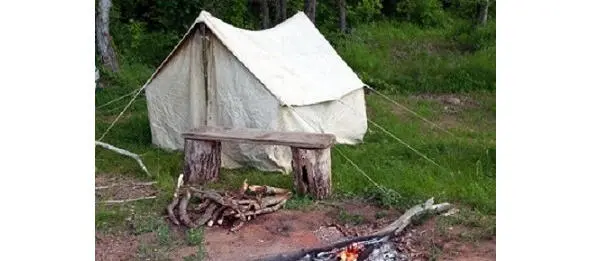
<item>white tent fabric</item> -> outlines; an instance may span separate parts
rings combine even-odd
[[[252,31],[236,28],[202,11],[189,31],[145,85],[153,143],[163,148],[178,150],[184,146],[181,134],[193,128],[205,125],[285,131],[327,132],[335,134],[339,143],[355,144],[361,142],[367,129],[363,83],[341,58],[305,15],[301,12],[273,28],[261,31]],[[222,166],[228,168],[248,166],[267,171],[278,171],[289,172],[291,168],[291,150],[285,147],[222,143]],[[195,26],[202,22],[212,33],[207,35],[207,68],[204,67],[202,36]],[[207,87],[203,76],[206,69],[207,75]]]

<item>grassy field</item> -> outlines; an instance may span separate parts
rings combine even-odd
[[[356,146],[339,145],[333,153],[333,181],[336,197],[363,197],[374,196],[384,204],[404,207],[429,197],[465,204],[487,214],[495,214],[495,98],[489,93],[471,93],[456,96],[465,101],[464,105],[454,106],[445,103],[443,96],[424,95],[391,96],[396,100],[450,131],[453,135],[441,131],[377,95],[367,96],[368,114],[370,119],[430,158],[443,167],[435,166],[370,123],[364,144]],[[182,154],[178,152],[169,152],[155,148],[151,145],[145,99],[140,97],[106,136],[104,141],[141,154],[153,177],[147,177],[133,160],[100,148],[96,148],[96,172],[135,176],[139,178],[157,180],[161,189],[170,193],[175,179],[182,170]],[[274,173],[265,173],[252,169],[242,170],[223,170],[220,184],[236,188],[245,177],[253,182],[279,186],[291,186],[291,176]],[[98,138],[120,111],[105,108],[97,112],[96,129]],[[341,155],[339,151],[352,160],[374,180],[385,187],[399,193],[401,196],[386,195],[378,189]],[[109,92],[121,92],[117,89],[101,91],[97,96],[111,96]]]

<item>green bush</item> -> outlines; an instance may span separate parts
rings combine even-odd
[[[490,47],[494,47],[496,39],[496,24],[494,20],[489,22],[483,26],[477,26],[472,23],[466,21],[460,22],[456,22],[455,26],[451,29],[448,38],[448,40],[455,42],[460,48],[466,51],[472,51],[472,52]]]
[[[393,92],[460,92],[476,90],[495,90],[496,64],[495,65],[494,22],[480,28],[475,28],[471,26],[465,27],[466,23],[452,23],[447,27],[441,27],[426,29],[410,23],[386,22],[379,22],[360,26],[349,35],[332,39],[332,43],[343,58],[360,76],[365,83],[379,90]]]
[[[408,21],[423,26],[435,26],[443,24],[445,19],[445,15],[442,8],[440,0],[403,0],[397,4],[397,12]]]
[[[446,8],[445,8],[449,13],[466,20],[473,21],[478,17],[480,6],[486,2],[483,0],[447,0],[443,2],[445,2]],[[488,13],[489,19],[495,17],[496,11],[496,0],[489,0],[489,6]]]

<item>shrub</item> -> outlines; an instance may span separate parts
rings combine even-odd
[[[418,24],[422,26],[435,26],[440,25],[444,23],[445,17],[441,4],[440,0],[402,0],[397,6],[397,10],[399,14],[403,17],[405,17],[407,21]]]

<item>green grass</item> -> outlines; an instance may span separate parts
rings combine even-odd
[[[493,22],[482,28],[474,28],[463,23],[457,22],[448,26],[425,29],[413,24],[388,21],[382,21],[357,27],[352,34],[341,37],[332,37],[331,42],[343,58],[362,78],[368,85],[384,90],[403,92],[461,92],[479,90],[485,90],[494,91],[496,87],[496,76],[495,23]]]
[[[334,151],[332,159],[334,196],[355,197],[373,197],[385,205],[398,204],[401,208],[433,196],[439,201],[444,200],[466,204],[471,206],[486,214],[495,214],[495,140],[494,95],[485,93],[474,93],[468,95],[481,104],[473,108],[464,108],[451,116],[444,113],[444,106],[439,101],[416,98],[409,96],[393,96],[393,98],[430,119],[437,122],[447,118],[453,118],[453,127],[449,128],[455,136],[448,135],[409,115],[398,115],[393,113],[395,106],[376,95],[370,95],[366,98],[370,119],[391,132],[442,166],[441,168],[432,164],[370,124],[364,143],[357,146],[337,145],[339,149],[369,175],[375,181],[385,187],[400,194],[398,199],[392,193],[380,195],[372,184],[339,154]],[[105,141],[142,155],[145,163],[156,179],[160,189],[171,194],[177,176],[182,170],[182,152],[169,152],[155,148],[151,144],[146,109],[138,106],[146,101],[140,100],[121,122],[105,137]],[[211,186],[218,188],[230,187],[237,188],[246,177],[253,184],[265,184],[281,187],[292,187],[291,176],[274,173],[266,173],[251,169],[244,170],[222,170],[221,181]],[[96,159],[98,172],[117,173],[148,179],[134,161],[104,149],[96,148]],[[108,116],[97,116],[97,136],[99,136],[109,123]],[[99,96],[111,90],[104,90]]]

